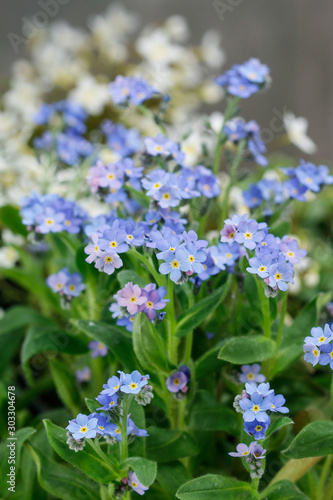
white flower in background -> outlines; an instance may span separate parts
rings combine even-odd
[[[7,139],[9,136],[13,134],[13,131],[15,131],[17,127],[17,121],[16,117],[13,113],[5,112],[0,112],[0,141],[3,140]]]
[[[200,52],[201,56],[203,60],[207,66],[213,68],[220,69],[225,62],[226,58],[225,54],[221,47],[221,37],[218,31],[214,30],[208,30],[203,36],[201,41]]]
[[[173,15],[167,18],[163,26],[165,31],[172,41],[183,43],[188,40],[189,36],[189,28],[188,23],[185,17],[181,15]]]
[[[37,83],[23,80],[15,80],[12,86],[3,96],[3,101],[5,109],[15,111],[25,119],[31,119],[36,112],[42,101],[40,96],[41,92]]]
[[[14,245],[19,246],[23,245],[24,241],[25,241],[24,237],[18,234],[14,234],[13,232],[6,228],[2,230],[1,234],[2,240],[5,245]]]
[[[218,111],[216,111],[207,117],[207,121],[209,122],[212,129],[218,135],[222,127],[224,119],[224,115],[220,112]]]
[[[99,83],[91,74],[81,75],[76,88],[69,93],[69,98],[83,107],[90,115],[98,115],[102,113],[106,104],[110,101],[110,95],[107,83]]]
[[[199,90],[199,95],[202,101],[207,104],[214,104],[218,102],[223,98],[224,94],[223,88],[217,85],[212,81],[208,81],[203,84]]]
[[[14,267],[19,258],[19,255],[17,251],[14,247],[8,246],[4,246],[0,248],[0,263],[1,267],[9,269]]]
[[[64,21],[52,23],[48,31],[49,38],[56,46],[70,53],[75,54],[81,50],[86,46],[88,39],[88,34],[81,29],[73,26]]]
[[[250,211],[248,207],[244,204],[243,193],[242,189],[238,188],[240,187],[233,186],[230,191],[229,196],[230,203],[232,207],[233,208],[232,213],[237,213],[246,214],[250,215]],[[222,192],[225,192],[225,190],[229,182],[229,176],[226,177],[228,177],[228,181],[223,182],[221,179],[221,184]]]
[[[308,120],[303,117],[296,117],[292,112],[285,112],[283,120],[285,129],[289,138],[291,142],[304,152],[308,154],[312,154],[317,151],[317,147],[315,143],[307,136],[308,124]]]
[[[146,29],[137,40],[135,44],[135,47],[140,56],[152,63],[156,63],[160,65],[167,65],[174,64],[181,61],[184,53],[184,49],[183,47],[172,42],[165,32],[160,27],[152,31],[148,29]]]
[[[82,207],[91,217],[96,217],[100,215],[105,215],[110,213],[110,205],[99,200],[96,197],[92,196],[88,196],[90,197],[82,198],[78,201],[78,205]]]

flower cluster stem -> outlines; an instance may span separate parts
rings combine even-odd
[[[257,280],[257,284],[262,313],[263,315],[263,326],[264,336],[267,338],[271,338],[271,322],[270,313],[269,298],[265,296],[265,294],[263,286],[261,282],[262,281]]]
[[[280,318],[279,328],[276,340],[276,353],[277,353],[280,347],[282,339],[284,326],[284,320],[287,308],[287,292],[283,292],[282,306]]]
[[[217,140],[217,146],[215,152],[213,166],[213,172],[216,176],[219,170],[222,148],[222,147],[227,138],[224,132],[224,128],[225,124],[229,118],[231,118],[240,100],[238,97],[230,101],[225,112],[222,124]]]
[[[127,417],[129,412],[129,408],[132,400],[133,399],[133,395],[125,395],[122,403],[122,407],[121,440],[121,444],[120,448],[121,456],[121,461],[124,462],[128,457],[128,450],[127,427]]]

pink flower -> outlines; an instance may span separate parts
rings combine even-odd
[[[142,290],[138,285],[134,285],[131,281],[125,285],[125,286],[118,294],[118,304],[123,307],[126,307],[128,312],[132,315],[137,313],[140,306],[144,304],[147,300],[146,296],[142,295]]]

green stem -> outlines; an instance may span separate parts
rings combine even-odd
[[[160,129],[163,134],[167,137],[168,137],[168,133],[164,125],[159,121],[157,116],[148,108],[141,104],[142,105],[138,105],[137,108],[141,113],[151,119]]]
[[[127,417],[129,410],[130,405],[132,400],[134,396],[132,395],[126,395],[123,400],[122,403],[122,409],[121,432],[121,444],[120,448],[121,456],[121,461],[124,462],[128,457],[128,450],[127,427]]]
[[[184,364],[187,366],[191,358],[192,347],[193,341],[193,331],[192,331],[187,335],[185,343],[185,345]]]
[[[269,300],[270,299],[265,296],[264,288],[261,281],[257,278],[257,285],[259,296],[262,311],[263,317],[263,327],[264,335],[267,339],[271,337],[271,320],[270,315]]]
[[[328,455],[325,460],[322,470],[320,479],[318,487],[318,494],[317,496],[318,500],[320,500],[325,497],[323,495],[324,489],[329,472],[330,472],[333,459],[333,455]]]
[[[180,430],[186,429],[185,421],[186,409],[187,400],[185,399],[180,401],[179,401],[178,420],[178,429],[182,429]]]
[[[229,197],[230,192],[235,182],[236,178],[237,171],[242,159],[244,150],[246,146],[246,142],[244,139],[239,142],[234,160],[231,166],[230,171],[230,178],[228,186],[226,190],[223,202],[222,209],[222,221],[226,219],[228,213]]]
[[[169,361],[177,366],[177,353],[178,339],[174,337],[175,330],[176,326],[176,321],[174,303],[174,298],[173,283],[170,278],[168,281],[168,292],[167,296],[170,300],[167,306],[167,316],[168,320],[167,324],[168,328],[168,349]]]
[[[240,100],[240,98],[235,98],[229,103],[225,112],[222,124],[217,140],[217,146],[215,152],[213,166],[213,172],[216,176],[219,170],[220,162],[222,147],[224,143],[227,139],[227,137],[224,133],[224,127],[227,120],[233,115],[234,111]]]
[[[96,440],[89,438],[91,439],[87,439],[87,440],[90,445],[99,456],[108,468],[110,468],[114,474],[118,475],[118,471],[115,469],[114,465],[109,458],[101,449],[98,440],[94,441]]]
[[[279,328],[276,340],[276,353],[277,353],[279,349],[281,344],[284,326],[284,320],[287,308],[287,291],[283,293],[282,306],[280,319]]]
[[[155,267],[151,258],[152,257],[147,257],[144,255],[138,252],[135,248],[132,248],[127,251],[127,255],[128,254],[141,261],[146,267],[149,271],[153,277],[156,283],[160,286],[164,286],[165,283],[163,277],[157,271]]]
[[[254,489],[257,491],[258,491],[259,482],[259,478],[254,478],[252,479],[251,480],[251,485],[253,488]]]

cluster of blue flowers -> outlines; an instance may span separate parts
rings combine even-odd
[[[235,241],[251,251],[255,250],[255,256],[249,258],[249,262],[250,266],[246,268],[249,273],[258,275],[274,292],[278,290],[285,291],[288,289],[288,282],[293,283],[294,270],[293,265],[298,263],[300,259],[306,255],[306,251],[298,248],[298,244],[296,240],[285,236],[281,239],[269,233],[266,223],[259,223],[253,219],[248,219],[248,215],[239,216],[235,215],[230,219],[225,220],[225,225],[221,232],[221,241],[231,244]]]
[[[252,58],[240,65],[235,65],[229,70],[215,79],[216,83],[225,88],[228,94],[242,98],[247,98],[269,84],[269,76],[270,70],[266,65],[261,63],[257,58]]]
[[[186,395],[189,389],[188,385],[191,380],[191,375],[190,368],[185,365],[181,365],[179,369],[168,377],[166,381],[166,385],[168,390],[173,393],[176,399],[183,399]]]
[[[56,273],[49,276],[46,280],[47,285],[55,292],[59,294],[68,300],[70,300],[74,297],[78,297],[81,293],[87,286],[82,282],[83,278],[81,273],[69,273],[68,268],[64,268]]]
[[[260,126],[253,120],[246,122],[242,117],[237,117],[228,121],[224,126],[223,130],[231,143],[238,144],[242,140],[246,140],[247,148],[250,154],[257,163],[262,166],[267,166],[268,162],[267,158],[262,154],[266,152],[266,148],[260,136]]]
[[[168,138],[162,134],[159,134],[154,137],[149,137],[145,138],[144,142],[145,142],[146,153],[151,156],[160,156],[166,159],[173,159],[180,166],[184,167],[185,155],[180,149],[179,145],[175,142]]]
[[[218,179],[210,170],[200,165],[195,168],[183,168],[176,173],[171,173],[161,169],[155,169],[148,174],[142,180],[142,185],[146,191],[146,195],[156,201],[159,207],[164,208],[175,207],[179,205],[182,200],[189,200],[198,197],[203,196],[207,198],[212,198],[220,195],[220,188]]]
[[[256,364],[252,365],[242,365],[239,380],[245,384],[245,390],[243,390],[241,395],[236,396],[234,403],[234,407],[236,411],[243,414],[244,428],[245,432],[256,439],[251,443],[249,447],[242,443],[237,446],[237,452],[232,452],[228,454],[232,456],[245,458],[250,465],[250,473],[252,478],[261,478],[263,471],[260,460],[264,457],[265,451],[257,441],[265,439],[265,434],[271,422],[269,414],[278,412],[284,414],[290,412],[284,405],[285,399],[281,394],[275,395],[274,389],[270,389],[270,383],[265,383],[266,377],[260,373],[260,365]]]
[[[106,141],[110,149],[121,157],[124,158],[131,156],[136,153],[141,152],[143,148],[143,143],[140,134],[138,130],[133,128],[129,129],[122,124],[118,123],[114,123],[109,120],[104,120],[101,126],[101,130],[106,137]]]
[[[109,87],[112,98],[114,103],[118,105],[130,103],[136,105],[140,105],[145,101],[151,98],[155,95],[159,94],[159,92],[147,83],[147,81],[141,77],[125,77],[119,74],[114,81],[110,83]]]
[[[311,336],[307,336],[304,341],[304,353],[305,351],[304,359],[310,363],[314,366],[319,363],[319,364],[324,366],[329,364],[331,369],[333,370],[333,333],[329,325],[330,324],[326,324],[324,330],[320,327],[315,327],[311,329]]]
[[[149,320],[153,322],[158,322],[164,319],[166,312],[158,312],[165,308],[170,299],[164,299],[167,293],[166,288],[162,287],[156,288],[156,283],[151,283],[142,288],[135,284],[128,282],[122,290],[120,290],[113,296],[116,302],[112,304],[109,309],[112,313],[112,317],[117,319],[117,325],[121,326],[125,326],[128,331],[132,331],[134,318],[137,313],[144,312]]]
[[[143,167],[135,167],[134,161],[130,158],[123,158],[125,159],[105,165],[101,160],[97,160],[96,164],[90,167],[87,178],[86,178],[92,193],[97,193],[101,194],[107,203],[122,202],[128,199],[127,192],[122,188],[127,180],[134,189],[141,191],[141,185],[139,180],[142,176]]]
[[[87,220],[87,215],[84,210],[75,203],[64,198],[56,194],[50,194],[42,195],[34,192],[29,196],[22,198],[20,212],[23,224],[27,226],[28,230],[33,230],[37,233],[43,234],[52,233],[57,233],[63,231],[73,234],[77,234],[81,231],[83,223]]]
[[[82,159],[92,154],[95,147],[83,136],[87,129],[85,123],[87,115],[83,108],[70,100],[67,101],[61,101],[50,104],[43,104],[33,119],[37,125],[47,125],[52,129],[59,129],[57,134],[47,129],[41,137],[34,139],[34,145],[37,149],[50,150],[55,147],[59,158],[65,165],[75,165]]]
[[[124,415],[123,410],[123,399],[130,396],[139,404],[144,406],[150,403],[153,397],[152,386],[148,384],[149,375],[142,376],[136,369],[130,375],[118,370],[119,377],[113,376],[103,385],[103,389],[96,399],[98,403],[102,406],[92,413],[88,415],[79,413],[75,419],[69,421],[67,428],[67,443],[71,449],[77,452],[83,449],[85,445],[85,439],[99,439],[104,438],[110,445],[125,439],[130,443],[137,437],[147,437],[149,433],[144,429],[139,429],[130,417],[130,415]],[[128,485],[135,491],[142,495],[148,488],[142,485],[133,471],[129,471],[128,478],[124,478],[119,486],[120,488]],[[123,418],[127,418],[127,436],[122,436],[123,422]]]
[[[246,205],[250,208],[255,208],[265,203],[264,213],[267,215],[272,215],[274,205],[280,204],[290,199],[295,199],[302,202],[306,202],[306,195],[308,191],[316,193],[325,185],[333,184],[333,177],[329,173],[328,167],[324,165],[315,166],[313,163],[302,160],[299,166],[295,168],[291,167],[279,169],[289,177],[289,178],[283,182],[269,179],[262,179],[258,182],[250,185],[249,189],[243,191],[243,197]]]

